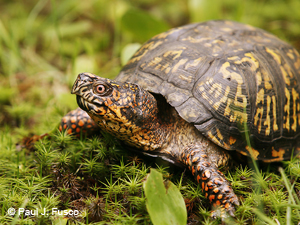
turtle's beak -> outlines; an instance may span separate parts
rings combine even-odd
[[[92,85],[94,80],[98,78],[94,75],[90,73],[80,73],[77,77],[77,78],[72,88],[71,93],[71,94],[82,95],[82,92],[84,92],[85,86],[89,86]]]

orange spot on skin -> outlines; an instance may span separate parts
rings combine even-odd
[[[84,126],[84,123],[81,119],[78,123],[78,126],[82,126],[80,127]]]
[[[72,116],[74,117],[71,117],[70,121],[72,122],[70,123],[76,123],[76,117]]]
[[[200,176],[200,175],[197,175],[197,181],[199,184]],[[203,182],[202,184],[204,184]],[[202,189],[203,189],[203,188],[202,187]]]
[[[70,126],[74,129],[77,127],[75,126],[77,125],[73,124]]]
[[[60,124],[59,129],[59,131],[62,131],[62,126]]]
[[[72,129],[68,129],[67,133],[70,134],[72,134]]]
[[[67,127],[66,123],[64,126],[64,129],[68,128]]]
[[[217,198],[220,199],[224,198],[223,197],[222,193],[221,195],[220,193]]]
[[[205,186],[204,182],[201,183],[202,189],[203,191],[204,189],[204,184]]]
[[[210,195],[209,197],[209,201],[212,202],[212,200],[216,199],[215,198],[215,196],[214,195]]]
[[[198,161],[199,157],[195,157],[192,161],[194,163]]]
[[[221,204],[221,203],[218,199],[216,202],[216,205],[220,206]]]
[[[220,178],[215,178],[214,181],[215,184],[222,184],[222,182]]]
[[[192,167],[192,173],[194,176],[195,172],[195,167]]]
[[[81,129],[80,128],[76,128],[76,133],[80,133]]]
[[[220,191],[218,190],[220,189],[217,188],[213,189],[214,194],[215,193],[218,193]]]
[[[224,207],[227,209],[230,207],[230,203],[226,203]]]
[[[188,165],[190,165],[190,158],[187,158],[186,163]]]
[[[199,172],[201,168],[199,164],[197,167],[197,171]]]
[[[209,181],[207,184],[207,186],[211,187],[213,185],[212,181]]]

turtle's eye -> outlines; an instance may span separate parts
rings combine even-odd
[[[111,87],[107,85],[103,84],[97,84],[99,85],[95,86],[94,91],[98,94],[102,96],[109,95],[111,92]]]
[[[105,93],[106,89],[106,87],[105,86],[101,84],[102,85],[98,85],[96,88],[96,91],[100,94],[101,94]]]

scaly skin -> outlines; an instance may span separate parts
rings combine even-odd
[[[214,210],[221,208],[221,217],[225,217],[227,215],[223,212],[228,212],[230,216],[234,216],[235,209],[233,205],[240,205],[237,197],[234,193],[230,183],[226,179],[224,175],[219,171],[216,163],[212,161],[210,155],[212,154],[207,150],[212,146],[207,146],[207,149],[200,145],[193,145],[186,148],[182,151],[181,157],[181,161],[185,163],[189,168],[197,181],[200,185],[205,196],[210,202]],[[212,211],[211,214],[214,218],[218,216],[217,211]],[[228,155],[224,154],[222,157],[225,157],[228,161]],[[223,158],[222,161],[225,159]]]
[[[160,154],[167,155],[180,162],[188,166],[194,176],[201,187],[205,195],[209,200],[212,206],[221,209],[221,217],[226,216],[226,212],[233,216],[235,211],[234,205],[239,205],[238,199],[225,177],[218,169],[219,166],[223,166],[227,164],[229,158],[228,154],[219,147],[205,137],[191,124],[182,119],[178,114],[174,108],[167,104],[162,96],[155,96],[134,84],[117,82],[107,79],[98,77],[89,73],[79,74],[71,92],[77,95],[77,101],[79,106],[88,113],[88,114],[100,128],[116,136],[127,144],[145,151],[151,151],[151,154]],[[74,112],[63,119],[64,123],[67,124],[68,117],[76,121]],[[84,115],[78,108],[77,113]],[[75,125],[73,131],[79,131]],[[216,213],[213,211],[211,216],[215,217]],[[84,121],[80,119],[77,121]],[[73,125],[77,124],[72,122]]]
[[[87,113],[79,108],[78,108],[74,110],[73,110],[68,113],[63,117],[59,126],[59,130],[61,131],[66,130],[68,134],[72,134],[79,138],[81,135],[85,135],[89,136],[96,133],[100,131],[100,128],[95,123],[88,115]]]

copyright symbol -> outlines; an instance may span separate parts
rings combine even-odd
[[[8,215],[12,215],[11,216],[15,215],[16,211],[14,208],[9,208],[7,211]]]

